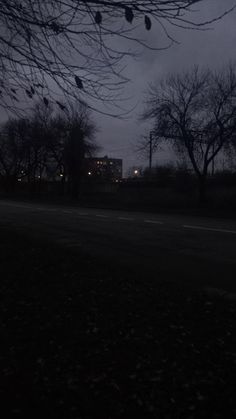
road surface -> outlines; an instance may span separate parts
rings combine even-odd
[[[0,200],[0,223],[1,227],[13,229],[50,242],[56,242],[60,245],[70,248],[74,251],[82,250],[100,258],[105,263],[113,263],[114,269],[121,268],[143,276],[146,281],[151,274],[161,280],[166,279],[183,283],[192,287],[214,287],[233,292],[236,290],[236,221],[188,216],[166,215],[85,208],[57,206]]]

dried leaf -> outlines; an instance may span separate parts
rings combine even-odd
[[[95,15],[95,19],[94,17],[95,21],[95,23],[99,25],[102,23],[102,15],[98,10]]]
[[[145,16],[145,26],[147,30],[150,30],[152,25],[151,19],[146,15]]]
[[[32,98],[32,95],[31,91],[30,91],[26,89],[25,91],[28,97],[31,98]]]
[[[132,23],[134,16],[132,9],[129,7],[125,7],[125,16],[126,20],[130,23]]]
[[[44,88],[44,86],[40,83],[34,84],[35,88],[36,87]]]
[[[62,31],[62,27],[56,22],[52,22],[51,27],[52,30],[57,34],[58,34]]]
[[[76,83],[78,88],[83,89],[83,84],[81,79],[76,75],[75,77],[75,81]]]
[[[66,108],[67,107],[58,101],[56,101],[57,104],[61,110],[65,110]]]
[[[46,107],[48,107],[49,103],[48,99],[44,97],[43,100]]]

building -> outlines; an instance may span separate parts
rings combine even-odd
[[[92,179],[109,181],[116,182],[120,181],[122,178],[122,159],[108,158],[108,155],[103,157],[99,157],[87,158],[85,160],[85,164],[86,176]]]

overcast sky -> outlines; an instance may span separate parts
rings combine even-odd
[[[236,10],[216,23],[209,25],[210,29],[200,31],[169,28],[171,34],[178,43],[166,50],[159,51],[143,50],[141,55],[135,59],[131,57],[124,62],[126,66],[124,73],[131,81],[124,88],[123,96],[131,98],[122,105],[129,112],[126,120],[121,120],[98,114],[95,114],[95,119],[99,128],[97,139],[98,144],[102,147],[100,155],[123,159],[124,175],[130,167],[147,165],[147,160],[141,159],[135,151],[135,145],[143,135],[148,133],[153,126],[139,122],[139,117],[142,111],[145,92],[150,82],[156,82],[169,73],[178,72],[191,68],[195,64],[212,68],[219,68],[230,61],[236,63],[235,51],[236,47]],[[202,0],[195,8],[195,12],[188,16],[198,21],[207,21],[218,16],[231,7],[236,4],[236,0]],[[153,23],[151,31],[147,32],[142,24],[139,28],[137,34],[139,38],[145,36],[148,44],[157,47],[162,47],[166,45],[166,40],[163,36],[159,27]],[[154,163],[163,164],[176,159],[172,151],[166,149],[157,152],[154,158]],[[120,44],[121,49],[130,47],[124,39]],[[6,115],[1,110],[0,115],[0,121],[6,119]],[[114,112],[116,109],[108,109],[108,112]]]
[[[190,67],[195,64],[206,66],[213,68],[219,68],[230,61],[236,62],[236,10],[222,20],[216,23],[211,25],[211,30],[207,31],[194,31],[172,30],[172,35],[181,43],[163,51],[145,51],[138,60],[129,59],[125,74],[131,79],[130,83],[125,88],[124,95],[133,97],[125,105],[126,109],[131,109],[136,104],[135,110],[130,115],[129,120],[123,120],[113,119],[99,115],[96,116],[100,131],[97,138],[99,143],[103,148],[100,154],[123,159],[124,171],[124,175],[129,167],[137,165],[144,165],[148,162],[144,160],[137,160],[138,156],[134,151],[134,145],[140,137],[149,127],[144,127],[138,120],[138,116],[141,112],[144,93],[147,88],[149,82],[157,81],[170,72],[179,72]],[[195,13],[195,19],[199,18],[206,19],[217,15],[227,8],[235,4],[235,0],[206,0],[198,5],[199,13]],[[154,161],[165,163],[172,158],[171,152],[164,151],[156,153]],[[152,28],[149,35],[151,42],[160,45],[160,34],[156,28]]]

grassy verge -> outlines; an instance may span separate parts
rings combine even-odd
[[[145,278],[139,275],[131,276],[128,272],[114,271],[112,266],[104,266],[100,261],[81,253],[75,253],[28,238],[3,229],[0,242],[2,340],[0,361],[1,371],[2,410],[7,409],[3,417],[20,418],[28,414],[35,418],[50,417],[70,419],[114,418],[172,418],[176,419],[233,417],[236,413],[235,388],[235,305],[223,300],[206,298],[199,292],[190,293],[171,283],[166,283],[157,278]]]
[[[148,203],[144,203],[142,197],[141,197],[139,201],[125,200],[121,200],[114,197],[97,195],[96,197],[88,198],[82,197],[77,200],[73,200],[67,197],[39,196],[35,196],[30,198],[27,196],[12,194],[0,194],[0,200],[9,200],[19,202],[27,202],[35,204],[56,205],[61,206],[95,208],[110,210],[115,210],[135,212],[148,212],[156,214],[185,215],[203,217],[229,219],[235,220],[236,214],[235,208],[228,203],[227,200],[224,200],[224,205],[212,205],[208,203],[205,205],[199,205],[196,200],[193,205],[187,205],[184,200],[175,199],[175,197],[170,194],[168,195],[172,198],[166,203],[161,201],[154,203],[152,202]]]

